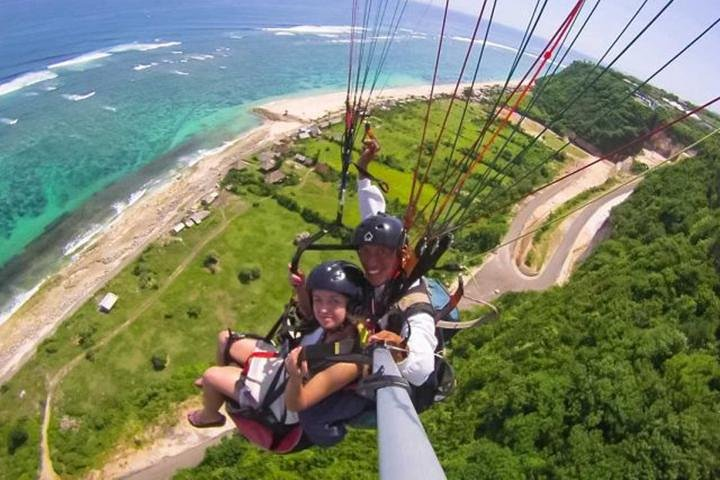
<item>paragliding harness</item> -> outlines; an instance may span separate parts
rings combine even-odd
[[[424,410],[436,402],[447,398],[453,390],[456,383],[453,369],[444,357],[445,344],[458,329],[472,326],[473,322],[461,322],[457,305],[463,294],[463,286],[461,280],[452,296],[440,281],[422,277],[437,261],[451,243],[452,237],[448,236],[440,241],[421,243],[416,250],[417,261],[410,275],[402,275],[393,280],[388,287],[380,308],[370,320],[368,328],[372,333],[380,330],[379,322],[381,318],[387,317],[386,329],[400,335],[404,325],[408,324],[409,317],[418,313],[426,313],[435,319],[435,333],[438,340],[435,356],[435,368],[426,381],[420,386],[411,385],[403,378],[390,377],[380,372],[364,377],[353,386],[357,393],[373,400],[376,390],[391,385],[400,385],[408,390],[418,412]],[[372,365],[372,350],[376,345],[347,342],[313,345],[303,349],[310,368],[327,368],[331,363],[344,362]],[[307,249],[323,249],[324,245],[312,245]]]
[[[291,453],[308,447],[310,444],[304,436],[296,415],[285,408],[282,396],[288,380],[283,366],[284,359],[275,351],[255,351],[245,362],[241,375],[236,384],[236,399],[226,400],[226,411],[235,424],[239,433],[252,443],[275,453]]]
[[[252,381],[252,375],[258,365],[267,368],[278,367],[264,392],[257,397],[258,401],[240,405],[236,399],[226,401],[228,413],[242,435],[259,447],[278,453],[291,453],[312,445],[303,433],[296,416],[287,414],[282,405],[275,405],[282,396],[287,382],[282,365],[282,360],[290,350],[299,344],[301,338],[318,328],[317,322],[303,317],[292,297],[281,315],[265,336],[230,332],[225,347],[224,355],[226,363],[231,363],[230,352],[233,343],[243,338],[253,338],[274,346],[276,351],[254,352],[243,366],[243,373],[238,381],[238,391]],[[347,387],[359,395],[373,400],[378,389],[391,385],[407,388],[417,410],[421,411],[450,395],[456,383],[453,369],[443,356],[444,347],[457,325],[461,325],[457,304],[462,295],[462,283],[452,296],[438,280],[421,278],[421,274],[404,277],[389,286],[388,309],[383,313],[389,316],[388,329],[400,334],[403,325],[414,313],[425,312],[435,318],[438,347],[435,354],[435,369],[424,384],[419,386],[410,385],[405,378],[386,375],[380,370]],[[304,346],[300,360],[308,363],[309,374],[313,375],[335,363],[344,362],[372,366],[372,350],[377,344],[365,345],[362,333],[358,338],[341,340],[333,343],[320,343]],[[316,245],[315,242],[325,234],[325,229],[315,234],[298,240],[296,252],[291,263],[291,270],[296,271],[302,254],[305,250],[348,250],[354,248],[346,245]],[[442,254],[441,250],[448,242],[423,251],[413,274],[421,268],[426,272]],[[376,322],[370,321],[367,326],[370,332],[378,329]],[[427,259],[430,253],[435,259]],[[413,286],[406,288],[412,280]],[[371,420],[364,425],[375,423]]]

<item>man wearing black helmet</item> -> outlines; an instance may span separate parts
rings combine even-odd
[[[423,281],[419,280],[401,299],[391,300],[392,304],[388,305],[387,294],[388,284],[401,274],[401,257],[403,248],[407,241],[405,227],[400,219],[385,213],[385,200],[381,190],[364,174],[379,148],[377,141],[373,139],[366,142],[364,151],[359,160],[358,194],[361,213],[363,220],[354,232],[353,239],[367,279],[374,289],[371,313],[382,330],[371,337],[371,340],[388,342],[406,351],[405,355],[395,355],[401,374],[414,386],[423,385],[434,371],[437,342],[432,306],[428,302]]]

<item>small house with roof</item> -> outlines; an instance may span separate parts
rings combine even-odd
[[[259,170],[264,173],[269,172],[275,169],[278,165],[277,158],[277,154],[270,151],[266,151],[261,153],[258,157],[259,163]]]
[[[286,179],[286,174],[280,170],[276,170],[265,175],[264,180],[266,184],[277,184],[282,182]]]
[[[115,293],[108,292],[103,298],[100,302],[98,306],[100,312],[105,313],[109,313],[112,309],[116,303],[119,297]]]

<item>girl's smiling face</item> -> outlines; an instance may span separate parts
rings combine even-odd
[[[327,290],[316,290],[312,292],[313,312],[316,319],[323,329],[331,331],[337,329],[344,323],[347,312],[347,297],[342,294]]]

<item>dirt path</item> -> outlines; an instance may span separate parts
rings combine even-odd
[[[152,306],[177,278],[195,259],[198,253],[211,241],[224,231],[233,219],[247,209],[247,205],[243,205],[228,218],[225,213],[226,209],[220,209],[222,219],[221,223],[204,238],[202,242],[196,245],[186,257],[156,291],[140,305],[128,319],[113,330],[88,351],[97,351],[106,345],[119,334],[135,322],[145,311]],[[87,352],[81,352],[55,374],[48,383],[42,426],[40,434],[41,463],[40,468],[40,479],[45,480],[50,480],[58,478],[54,470],[50,453],[48,434],[52,408],[52,400],[58,386],[62,381],[85,357]]]

